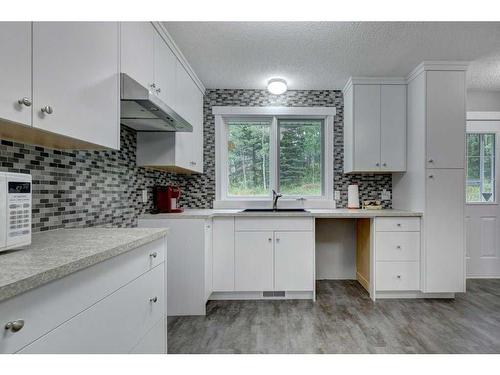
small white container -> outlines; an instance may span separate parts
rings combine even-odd
[[[359,207],[359,189],[357,184],[353,184],[348,186],[348,208],[351,209],[358,209]]]

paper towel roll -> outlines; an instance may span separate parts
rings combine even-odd
[[[359,208],[359,192],[358,185],[353,184],[348,186],[348,208],[353,208],[351,209]]]

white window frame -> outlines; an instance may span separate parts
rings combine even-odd
[[[481,134],[488,133],[488,134],[495,133],[495,182],[494,201],[490,202],[469,202],[465,201],[465,205],[498,205],[498,196],[500,184],[498,183],[500,178],[500,167],[499,162],[500,146],[499,142],[500,126],[500,112],[495,112],[469,111],[467,114],[467,119],[466,132],[469,133]],[[467,187],[467,168],[465,171],[465,190]],[[467,158],[467,149],[465,154]],[[464,147],[468,147],[466,143]],[[466,159],[466,167],[468,161]]]
[[[269,207],[272,197],[236,197],[227,195],[228,187],[227,120],[239,119],[254,120],[271,120],[271,126],[270,143],[276,145],[278,141],[278,119],[320,119],[324,120],[323,137],[323,195],[316,197],[308,196],[302,197],[288,196],[280,199],[279,206],[285,208],[297,207],[304,208],[335,208],[335,202],[333,198],[333,164],[334,160],[333,137],[334,117],[336,113],[335,107],[246,107],[224,106],[215,106],[211,108],[215,118],[216,198],[213,208],[238,208]],[[276,186],[276,178],[279,173],[278,167],[277,152],[271,152],[270,157],[270,172],[270,183],[271,189]]]

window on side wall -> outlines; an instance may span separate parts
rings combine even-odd
[[[467,133],[466,140],[467,171],[466,184],[466,203],[494,203],[496,199],[495,172],[495,133]]]

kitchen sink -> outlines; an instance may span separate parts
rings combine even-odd
[[[305,209],[301,208],[281,208],[277,209],[267,208],[247,208],[249,209],[245,209],[241,212],[307,212]]]

